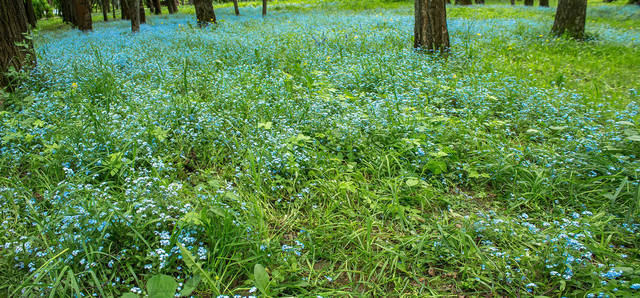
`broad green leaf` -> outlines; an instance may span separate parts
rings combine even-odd
[[[183,290],[180,292],[180,296],[189,296],[197,287],[201,280],[201,276],[198,274],[196,274],[185,283],[184,286]]]
[[[269,276],[264,267],[260,264],[256,264],[254,267],[254,277],[256,286],[264,295],[268,295],[267,290],[267,289],[269,282]]]
[[[416,178],[408,178],[406,182],[407,186],[412,187],[418,185],[420,182],[420,180]]]
[[[627,137],[628,140],[636,142],[640,142],[640,135],[634,135]]]
[[[263,122],[258,124],[258,128],[263,128],[267,130],[270,130],[272,127],[272,122]]]
[[[127,293],[123,294],[120,298],[139,298],[139,296],[133,293]]]
[[[149,279],[146,286],[148,295],[151,298],[173,298],[177,289],[178,285],[173,277],[165,275],[160,274],[156,275]]]

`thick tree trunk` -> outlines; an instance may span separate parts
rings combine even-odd
[[[112,0],[111,5],[112,3],[112,15],[113,19],[116,19],[116,0]]]
[[[524,5],[527,6],[533,6],[534,2],[534,0],[524,0]]]
[[[266,16],[267,14],[267,0],[262,0],[262,16]]]
[[[552,29],[552,33],[556,35],[561,35],[565,34],[577,39],[582,39],[584,36],[586,19],[587,5],[587,0],[559,0],[554,23]]]
[[[448,50],[450,46],[448,30],[446,19],[446,7],[445,0],[415,0],[415,16],[414,39],[414,47],[418,48],[444,52]]]
[[[144,5],[142,0],[140,0],[139,3],[139,22],[142,24],[146,24],[146,17],[145,12]]]
[[[103,18],[103,19],[105,22],[108,21],[108,13],[109,5],[108,0],[102,0],[100,1],[102,10]]]
[[[26,14],[28,22],[31,26],[35,28],[36,26],[37,21],[34,10],[32,2],[32,0],[25,0],[24,3],[25,11],[26,9]]]
[[[131,22],[131,29],[133,33],[139,32],[140,26],[139,2],[139,0],[122,0],[127,2],[128,9]]]
[[[176,2],[174,1],[176,0],[168,0],[167,3],[168,9],[170,14],[173,14],[177,12],[178,11]]]
[[[7,87],[11,88],[10,83],[10,79],[6,77],[6,72],[11,68],[18,70],[30,63],[34,62],[35,57],[32,52],[32,46],[26,49],[15,44],[24,42],[31,45],[31,40],[25,38],[25,34],[27,34],[29,29],[24,2],[21,0],[0,0],[0,88]]]
[[[485,4],[485,1],[483,0],[476,0],[475,3],[476,4]]]
[[[234,10],[236,16],[237,16],[241,13],[239,13],[238,0],[233,0]]]
[[[549,7],[549,0],[540,0],[539,5],[539,6],[544,7]]]
[[[154,14],[159,15],[162,13],[162,9],[161,7],[160,0],[152,0],[152,3],[154,7]]]
[[[472,1],[470,0],[456,0],[455,3],[455,5],[472,5]]]
[[[74,4],[76,19],[76,25],[80,30],[84,32],[92,30],[91,6],[90,0],[74,0]]]
[[[198,24],[201,28],[205,26],[209,23],[216,23],[216,18],[215,13],[213,9],[212,0],[194,0],[194,3]]]
[[[63,22],[71,24],[74,26],[76,25],[76,17],[73,0],[60,0],[61,5],[61,9]]]
[[[129,20],[130,18],[129,0],[120,0],[121,14],[121,19],[125,20]]]

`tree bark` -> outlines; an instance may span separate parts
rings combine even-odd
[[[263,17],[267,15],[267,0],[262,0],[262,15]]]
[[[76,25],[80,30],[84,32],[93,30],[92,29],[91,6],[90,0],[74,0],[74,4],[76,19]]]
[[[34,62],[35,57],[30,40],[25,38],[25,34],[27,34],[29,29],[24,2],[21,0],[0,0],[0,88],[8,86],[11,91],[10,80],[5,73],[11,68],[19,71],[22,67]],[[26,43],[30,45],[26,48],[16,45],[16,43]]]
[[[539,5],[539,6],[544,7],[549,7],[549,0],[540,0]]]
[[[446,5],[444,0],[415,0],[415,16],[414,39],[414,48],[426,49],[434,51],[439,51],[444,52],[449,50],[450,44],[447,24],[446,19]]]
[[[116,19],[116,0],[111,0],[112,8],[112,15],[113,19]]]
[[[128,9],[129,15],[131,22],[131,29],[133,33],[139,32],[140,26],[140,20],[139,5],[140,1],[138,0],[122,0],[127,2]]]
[[[173,14],[177,12],[178,11],[176,2],[174,1],[176,0],[168,0],[167,2],[167,6],[170,14]]]
[[[35,28],[36,26],[37,21],[34,10],[32,0],[26,0],[24,1],[24,5],[26,12],[26,14],[28,22],[31,26]]]
[[[471,0],[456,0],[455,3],[455,5],[472,5],[472,4]]]
[[[485,1],[483,0],[476,0],[475,3],[476,4],[485,4]]]
[[[142,24],[146,24],[146,17],[145,13],[144,4],[142,0],[140,0],[139,3],[139,22]]]
[[[121,15],[121,19],[125,20],[129,20],[130,18],[129,0],[120,0]]]
[[[524,0],[524,5],[527,6],[533,6],[534,2],[534,0]]]
[[[60,0],[62,17],[63,21],[63,22],[71,24],[76,27],[76,16],[74,7],[73,0]]]
[[[216,18],[215,13],[213,9],[212,0],[194,0],[194,3],[198,24],[201,28],[205,26],[209,23],[216,23]]]
[[[103,18],[103,19],[105,22],[108,21],[108,13],[109,5],[108,0],[102,0],[100,1],[102,10]]]
[[[152,0],[152,3],[154,7],[154,14],[159,15],[162,13],[162,8],[160,2],[160,0]]]
[[[240,13],[239,12],[238,0],[233,0],[234,10],[236,16],[239,16]]]
[[[559,0],[554,22],[551,32],[555,35],[561,35],[566,34],[571,37],[578,39],[584,38],[587,7],[587,0]]]

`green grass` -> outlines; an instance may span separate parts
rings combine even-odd
[[[282,1],[272,6],[268,17],[261,18],[258,3],[243,3],[240,17],[235,17],[229,4],[217,6],[219,24],[198,30],[191,6],[174,15],[150,16],[139,34],[131,35],[127,21],[95,22],[93,33],[80,33],[61,25],[59,19],[43,20],[35,40],[39,66],[32,72],[19,75],[17,92],[7,95],[0,117],[0,214],[3,220],[0,236],[0,296],[144,295],[166,286],[173,295],[171,278],[180,283],[178,293],[197,283],[193,296],[242,295],[279,296],[567,296],[637,296],[640,279],[640,85],[639,8],[590,2],[586,42],[549,36],[553,10],[495,5],[447,8],[453,51],[446,57],[412,51],[412,3],[366,1]]]

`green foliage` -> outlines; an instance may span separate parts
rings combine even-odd
[[[0,296],[103,297],[256,295],[265,296],[471,296],[637,296],[640,282],[640,184],[639,99],[640,45],[636,7],[590,5],[588,29],[592,38],[584,42],[549,37],[553,9],[495,5],[448,8],[452,50],[448,59],[412,51],[412,2],[354,1],[273,1],[267,18],[260,17],[259,2],[243,2],[240,18],[235,16],[228,3],[217,7],[220,24],[197,30],[192,5],[175,15],[148,16],[147,24],[139,34],[131,35],[128,21],[97,22],[93,33],[85,34],[59,27],[59,19],[41,20],[42,34],[34,38],[39,62],[34,72],[16,72],[16,89],[0,110],[0,242]]]
[[[39,19],[44,18],[48,18],[53,17],[53,12],[51,7],[47,1],[48,0],[32,0],[32,2],[36,18]]]

